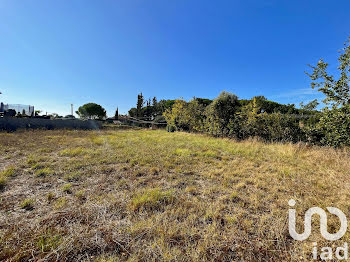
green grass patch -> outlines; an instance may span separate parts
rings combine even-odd
[[[143,209],[146,210],[156,210],[174,201],[175,197],[174,192],[169,190],[165,191],[161,191],[160,189],[156,188],[155,189],[151,189],[145,190],[145,191],[134,196],[131,201],[131,208],[135,211]]]
[[[43,253],[49,252],[57,249],[62,242],[62,237],[58,234],[52,234],[51,231],[49,231],[44,234],[45,235],[40,236],[37,242],[38,247],[41,251]]]
[[[72,192],[72,184],[69,183],[62,186],[62,191],[66,193],[71,194]]]
[[[43,169],[39,169],[35,171],[35,175],[38,177],[44,177],[49,175],[53,175],[54,173],[54,171],[52,169],[48,168],[41,168]]]
[[[60,156],[73,157],[86,155],[90,153],[90,150],[89,150],[79,147],[75,148],[73,148],[65,149],[59,152],[59,154]]]
[[[0,189],[2,189],[7,185],[9,177],[14,176],[16,172],[16,169],[12,166],[8,166],[10,167],[7,167],[4,171],[0,172]]]
[[[0,189],[2,189],[7,185],[8,179],[6,176],[0,175]]]
[[[20,208],[27,210],[32,210],[34,208],[35,200],[30,198],[26,198],[28,199],[24,199],[20,204]]]

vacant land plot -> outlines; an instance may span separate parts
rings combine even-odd
[[[103,131],[32,131],[0,134],[0,260],[17,261],[34,261],[42,259],[49,261],[264,261],[290,261],[309,260],[313,241],[326,245],[316,229],[308,240],[300,243],[290,238],[288,231],[288,200],[292,198],[297,201],[298,229],[303,232],[302,223],[305,211],[313,206],[334,206],[340,208],[348,216],[350,212],[350,153],[346,151],[286,144],[266,144],[255,141],[238,142],[192,134],[145,130],[130,130],[118,131],[107,130]],[[328,227],[330,232],[338,230],[338,219],[329,215]],[[350,241],[348,232],[341,241]]]

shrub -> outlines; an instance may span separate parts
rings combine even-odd
[[[204,118],[204,112],[205,106],[199,103],[197,99],[193,99],[188,103],[181,99],[177,99],[172,108],[168,109],[164,112],[164,116],[168,124],[167,128],[168,132],[173,132],[177,130],[190,131],[200,130],[203,126]]]
[[[296,116],[287,114],[276,113],[268,114],[263,113],[258,116],[258,122],[257,136],[269,141],[296,142],[305,140],[305,136],[302,130],[299,125],[299,120]]]
[[[206,109],[206,116],[205,125],[204,129],[209,133],[216,136],[225,136],[229,135],[230,131],[230,123],[234,122],[240,109],[240,104],[237,96],[231,93],[226,92],[222,92]]]
[[[321,141],[320,139],[321,144],[331,146],[337,147],[342,146],[350,146],[350,104],[339,108],[325,109],[318,124],[317,125],[315,131],[318,131],[322,136]]]

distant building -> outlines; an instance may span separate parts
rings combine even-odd
[[[0,107],[0,111],[3,115],[5,111],[14,110],[18,115],[18,113],[23,115],[23,114],[27,116],[34,116],[34,106],[18,104],[5,104],[2,102],[1,101]]]

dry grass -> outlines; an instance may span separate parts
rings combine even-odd
[[[265,144],[254,140],[241,142],[192,134],[145,130],[107,130],[103,131],[32,131],[0,134],[0,175],[0,260],[17,261],[31,261],[43,259],[47,261],[248,261],[310,261],[311,242],[317,240],[320,246],[327,244],[315,230],[310,239],[302,244],[291,239],[287,227],[288,201],[291,197],[297,200],[298,223],[300,227],[305,210],[313,206],[334,206],[340,208],[348,215],[350,210],[350,183],[348,178],[350,170],[350,153],[346,150],[310,147],[300,144]],[[337,219],[329,219],[329,230],[337,230]],[[349,241],[348,232],[341,241]]]

